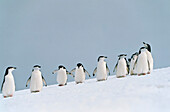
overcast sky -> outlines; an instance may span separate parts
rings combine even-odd
[[[7,66],[15,66],[19,69],[13,72],[16,83],[16,90],[24,89],[27,80],[31,73],[32,67],[36,64],[42,65],[42,72],[46,80],[49,85],[56,83],[56,75],[52,75],[53,70],[57,69],[58,65],[63,64],[69,71],[76,66],[77,62],[82,62],[91,75],[97,63],[97,59],[99,55],[103,55],[108,56],[107,62],[112,74],[112,72],[117,60],[117,55],[123,53],[127,53],[129,57],[141,47],[143,41],[151,44],[152,48],[152,52],[154,59],[154,68],[161,68],[170,66],[169,62],[170,52],[169,53],[170,45],[170,0],[144,0],[140,1],[132,0],[18,0],[12,1],[4,0],[0,0],[0,78],[0,87],[3,80],[4,72]],[[69,80],[73,80],[73,78],[69,76]]]

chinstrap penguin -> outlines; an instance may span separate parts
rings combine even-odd
[[[116,77],[119,78],[126,77],[126,76],[128,73],[128,63],[126,59],[127,54],[126,56],[126,54],[122,54],[118,56],[118,60],[116,65],[115,66],[115,67],[113,71],[114,73],[116,70]]]
[[[140,48],[138,58],[137,58],[135,63],[134,66],[135,67],[136,65],[136,72],[138,75],[138,76],[142,75],[146,75],[148,72],[149,71],[150,71],[148,58],[147,57],[147,52],[146,54],[147,49],[145,47],[141,47],[143,48]]]
[[[70,72],[68,72],[66,68],[62,65],[60,65],[59,67],[58,65],[58,70],[56,70],[53,72],[51,73],[53,74],[57,73],[57,81],[60,87],[61,86],[67,85],[67,75],[72,75],[74,77]]]
[[[15,91],[15,83],[14,78],[12,72],[12,71],[16,69],[16,67],[8,67],[6,70],[3,81],[1,88],[2,93],[5,99],[7,97],[12,97]]]
[[[27,81],[26,86],[27,88],[29,81],[30,83],[30,89],[31,93],[40,92],[43,86],[43,81],[46,87],[47,85],[47,84],[40,70],[41,68],[41,66],[37,65],[36,64],[33,68],[31,76],[29,77]]]
[[[143,42],[144,45],[147,50],[146,51],[147,57],[149,62],[149,66],[150,70],[148,72],[149,75],[153,70],[153,58],[151,52],[151,46],[147,43]]]
[[[83,83],[85,80],[85,74],[87,74],[90,78],[90,75],[81,63],[78,63],[76,68],[75,68],[71,70],[71,75],[74,71],[75,73],[75,80],[76,84]]]
[[[97,67],[95,68],[93,72],[93,76],[95,76],[96,73],[97,82],[98,81],[102,81],[107,80],[107,75],[109,74],[110,76],[110,71],[105,60],[107,57],[105,56],[99,56],[98,61]]]

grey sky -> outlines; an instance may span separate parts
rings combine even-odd
[[[155,63],[153,68],[158,68],[170,66],[169,61],[170,53],[169,51],[170,47],[169,43],[170,39],[170,0],[144,0],[140,1],[132,0],[23,0],[18,0],[12,1],[4,0],[0,0],[0,51],[1,55],[0,60],[0,87],[3,79],[4,72],[7,66],[16,66],[18,69],[14,73],[16,84],[16,88],[17,90],[25,88],[25,84],[31,73],[32,67],[36,64],[41,65],[43,74],[48,84],[52,84],[56,83],[56,75],[52,75],[52,71],[56,69],[59,64],[64,64],[69,71],[76,66],[77,62],[82,62],[87,70],[92,74],[94,68],[95,68],[97,59],[99,55],[105,55],[109,57],[107,61],[110,69],[112,72],[117,60],[117,56],[121,53],[127,53],[129,57],[141,47],[143,41],[150,43],[152,46],[152,51]],[[69,76],[69,80],[73,80],[73,78]]]

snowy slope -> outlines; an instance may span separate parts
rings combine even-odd
[[[114,76],[110,76],[107,81],[101,82],[96,82],[96,79],[92,79],[88,80],[83,84],[76,85],[74,82],[68,83],[68,85],[64,87],[59,87],[55,85],[44,87],[42,92],[38,93],[31,94],[29,90],[16,91],[14,97],[12,98],[3,99],[2,95],[0,95],[0,112],[58,112],[100,112],[104,112],[102,111],[111,112],[166,112],[170,112],[170,68],[165,68],[163,69],[158,69],[154,71],[151,75],[143,76],[127,76],[126,78],[118,79]]]

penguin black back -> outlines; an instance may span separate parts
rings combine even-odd
[[[148,43],[147,45],[148,45],[147,49],[150,53],[151,51],[151,47]]]

